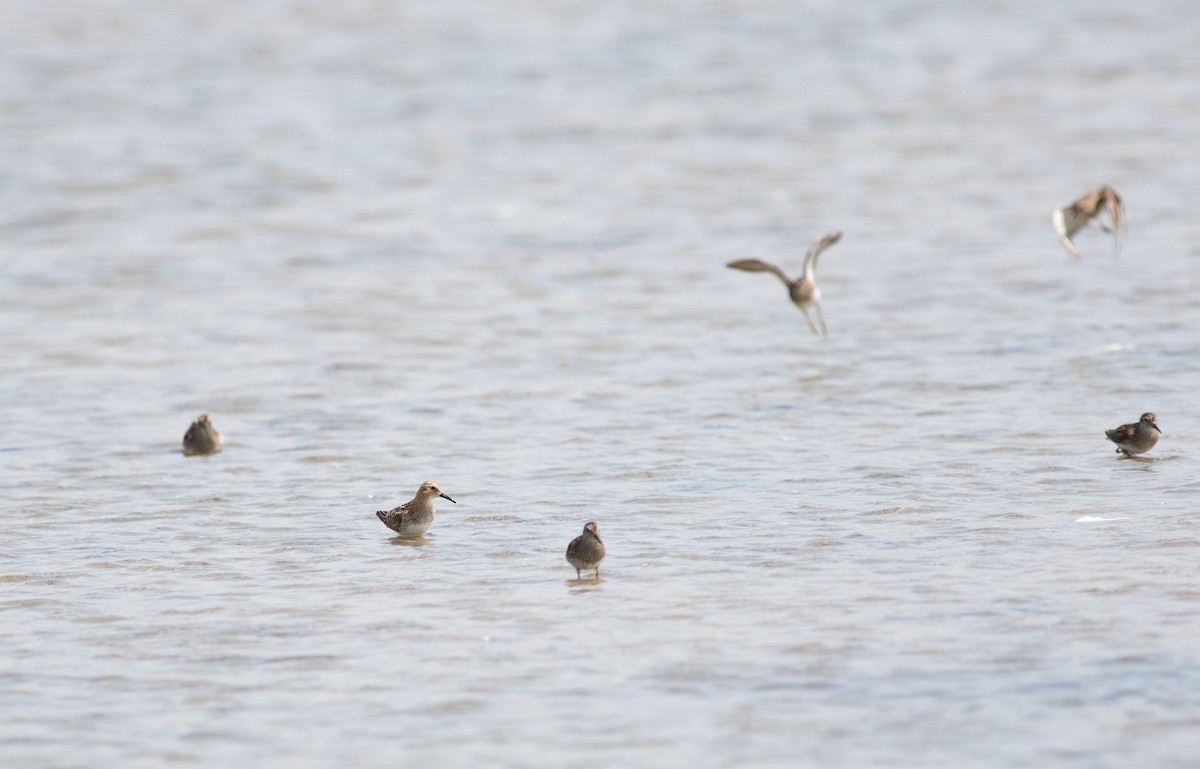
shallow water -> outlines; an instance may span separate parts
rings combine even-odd
[[[1200,22],[1187,3],[897,4],[481,2],[316,4],[270,0],[245,8],[179,3],[10,1],[0,8],[0,341],[5,432],[0,442],[1,759],[9,766],[326,765],[655,766],[1193,766],[1200,747],[1200,652],[1195,396],[1200,379],[1197,227]],[[820,259],[829,339],[814,339],[773,278],[725,270],[726,260],[755,255],[797,270],[810,238],[837,227],[847,235]],[[1084,259],[1072,263],[1050,230],[1049,210],[1109,181],[1128,203],[1130,232],[1119,254],[1095,228],[1076,238]],[[372,513],[405,501],[428,478],[453,495],[424,541],[395,541]],[[1118,460],[1102,431],[1154,410],[1166,436],[1145,459]],[[598,581],[577,581],[562,552],[588,519],[599,521],[609,552]],[[226,435],[224,452],[184,459],[178,440],[201,411]]]

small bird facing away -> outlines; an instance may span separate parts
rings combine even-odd
[[[1143,413],[1137,423],[1126,424],[1110,430],[1106,430],[1106,437],[1117,445],[1116,451],[1126,456],[1130,456],[1147,452],[1156,444],[1161,434],[1161,430],[1156,423],[1156,415],[1152,413]]]
[[[606,553],[606,548],[598,534],[598,525],[594,522],[588,522],[583,529],[583,533],[570,542],[566,551],[566,559],[570,565],[576,568],[578,579],[581,575],[581,570],[594,569],[596,578],[600,577],[598,568]]]
[[[182,446],[184,455],[197,455],[210,454],[219,451],[224,439],[213,425],[208,414],[202,414],[190,426],[186,432],[182,442]]]
[[[443,493],[441,487],[435,482],[427,481],[422,483],[413,499],[389,511],[377,511],[376,515],[385,525],[403,537],[417,537],[423,535],[431,526],[435,517],[434,499],[438,497],[444,498],[456,504],[455,500]]]
[[[1106,226],[1102,221],[1098,221],[1099,226],[1106,232],[1113,233],[1118,240],[1125,230],[1125,211],[1122,200],[1114,188],[1106,184],[1078,199],[1068,206],[1055,208],[1051,217],[1061,242],[1072,258],[1078,260],[1080,255],[1071,239],[1075,234],[1094,219],[1098,220],[1106,209],[1109,213],[1112,226]]]
[[[746,259],[734,261],[727,264],[729,268],[753,272],[770,272],[779,278],[787,287],[791,300],[803,312],[807,325],[815,336],[819,334],[808,312],[810,306],[815,308],[821,327],[821,333],[828,335],[825,321],[820,303],[821,293],[815,282],[815,275],[817,260],[820,254],[839,240],[843,234],[839,229],[824,234],[814,240],[807,252],[803,266],[803,275],[793,281],[776,265],[756,259]]]

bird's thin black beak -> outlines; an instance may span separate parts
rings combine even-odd
[[[447,495],[443,493],[438,495],[440,496],[438,497],[444,498],[456,504],[455,500],[454,500]]]

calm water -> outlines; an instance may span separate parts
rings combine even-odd
[[[941,3],[739,2],[256,2],[246,8],[202,2],[7,0],[0,8],[0,333],[3,432],[0,436],[0,762],[9,767],[214,766],[1195,767],[1200,760],[1200,438],[1195,401],[1200,381],[1200,87],[1200,18],[1190,2]],[[796,271],[811,237],[837,227],[847,234],[820,262],[830,338],[814,339],[773,278],[725,270],[728,259],[760,255]],[[1095,228],[1077,238],[1084,259],[1072,263],[1050,230],[1049,209],[1107,181],[1127,200],[1131,230],[1119,254]],[[452,495],[424,542],[395,541],[372,513],[405,501],[428,478]],[[1147,460],[1117,460],[1102,431],[1155,410],[1166,435]],[[610,553],[598,582],[576,582],[562,552],[588,519],[599,521]],[[178,440],[201,411],[227,436],[223,454],[183,459]]]

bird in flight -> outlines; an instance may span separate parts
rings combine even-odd
[[[1099,188],[1090,192],[1067,206],[1056,207],[1053,212],[1052,219],[1057,233],[1064,247],[1074,259],[1079,259],[1080,255],[1073,242],[1072,237],[1091,221],[1096,220],[1102,230],[1113,234],[1118,240],[1125,230],[1125,210],[1122,200],[1114,188],[1106,184]],[[1109,212],[1110,225],[1106,226],[1100,218],[1105,211]]]
[[[839,229],[824,234],[814,240],[807,252],[803,265],[803,274],[793,281],[776,265],[756,259],[745,259],[729,262],[726,267],[751,272],[770,272],[780,279],[788,289],[790,299],[803,313],[808,326],[814,335],[828,334],[820,303],[821,293],[815,281],[817,259],[822,252],[840,240],[842,233]],[[809,307],[814,308],[820,324],[821,332],[817,330],[808,312]]]

